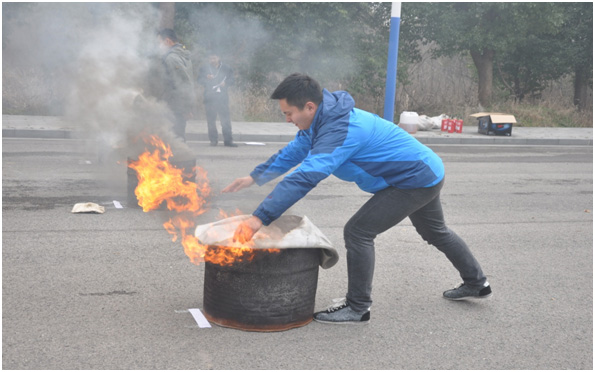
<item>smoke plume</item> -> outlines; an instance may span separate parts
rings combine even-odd
[[[175,142],[168,117],[170,113],[166,105],[145,94],[148,85],[150,64],[158,55],[156,32],[160,14],[156,6],[146,3],[35,3],[31,4],[3,4],[3,10],[8,12],[3,28],[3,55],[4,71],[13,71],[23,68],[46,72],[46,82],[58,80],[63,97],[63,114],[71,126],[91,134],[102,142],[106,149],[125,149],[126,156],[134,156],[144,145],[137,140],[140,133],[158,134],[167,142]]]

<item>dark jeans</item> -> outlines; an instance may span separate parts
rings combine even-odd
[[[209,138],[211,143],[218,143],[218,133],[216,123],[217,115],[220,118],[222,133],[225,144],[233,143],[232,132],[228,100],[226,97],[221,97],[211,100],[205,101],[205,107]]]
[[[422,188],[406,190],[390,187],[378,192],[370,198],[348,222],[344,228],[344,236],[347,253],[348,285],[347,299],[354,310],[360,312],[370,307],[372,303],[371,297],[375,258],[374,241],[376,236],[401,222],[404,218],[409,217],[417,231],[425,241],[442,251],[458,271],[466,284],[473,286],[481,286],[487,281],[481,268],[464,241],[455,233],[446,226],[440,200],[440,191],[443,185],[444,180],[435,186],[428,188]]]

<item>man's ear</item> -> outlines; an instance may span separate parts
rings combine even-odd
[[[306,101],[305,108],[306,108],[310,111],[315,111],[317,110],[317,106],[314,102],[308,101],[307,103]]]

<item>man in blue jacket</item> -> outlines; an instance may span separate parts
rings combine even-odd
[[[459,272],[464,282],[457,288],[445,291],[443,295],[446,299],[455,300],[491,297],[492,291],[479,264],[463,240],[445,225],[440,198],[440,191],[444,182],[444,169],[441,159],[432,151],[396,125],[377,116],[354,107],[354,100],[347,92],[339,91],[333,93],[321,88],[315,80],[304,74],[291,74],[277,87],[270,98],[279,100],[279,105],[288,122],[294,123],[299,130],[294,140],[251,172],[249,176],[236,179],[221,192],[235,192],[255,184],[262,185],[285,173],[295,166],[300,165],[283,179],[236,232],[237,240],[248,240],[264,225],[268,225],[304,196],[321,181],[332,174],[343,180],[354,182],[363,190],[374,194],[344,226],[344,238],[347,251],[348,289],[345,299],[314,315],[316,321],[335,324],[356,323],[367,323],[370,318],[371,297],[375,255],[374,250],[374,238],[408,217],[424,240],[441,250]]]

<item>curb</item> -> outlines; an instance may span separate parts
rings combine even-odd
[[[417,138],[419,142],[426,145],[439,144],[450,144],[473,145],[528,145],[551,146],[559,145],[568,146],[593,146],[593,140],[581,139],[551,139],[529,138],[521,138],[499,137],[485,136],[488,138]]]
[[[593,139],[554,139],[532,138],[517,138],[494,136],[487,136],[480,138],[460,138],[450,137],[444,138],[422,137],[413,136],[422,144],[429,145],[455,144],[458,145],[529,145],[552,146],[593,146]],[[7,128],[2,130],[2,134],[3,138],[35,138],[58,139],[87,139],[92,137],[87,133],[78,131],[59,129],[25,129]],[[233,133],[234,142],[289,142],[296,136],[284,134],[255,134]],[[187,133],[187,141],[192,141],[205,142],[209,141],[208,134],[204,133]]]

